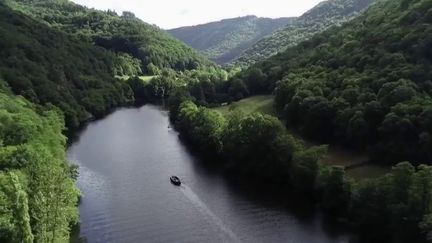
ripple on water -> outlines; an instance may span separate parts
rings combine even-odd
[[[319,215],[312,212],[312,216],[306,219],[293,213],[298,209],[294,206],[288,211],[285,206],[273,201],[271,197],[266,197],[230,184],[222,174],[207,168],[193,156],[189,152],[179,140],[176,132],[168,127],[168,117],[155,106],[146,106],[135,109],[122,109],[105,118],[90,125],[80,134],[80,138],[67,149],[70,162],[79,165],[80,174],[77,183],[83,194],[80,206],[81,224],[80,233],[89,243],[100,242],[201,242],[207,243],[216,242],[318,242],[322,243],[348,242],[349,238],[341,234],[331,235],[323,229],[323,222]],[[181,187],[173,186],[169,181],[169,175],[179,175],[183,182]]]

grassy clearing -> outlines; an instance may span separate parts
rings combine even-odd
[[[358,152],[334,145],[330,145],[328,151],[326,158],[322,162],[327,165],[335,165],[347,167],[347,175],[355,179],[360,179],[375,178],[385,174],[391,169],[389,167],[367,164],[368,156],[366,152]],[[246,114],[257,112],[276,116],[276,112],[273,107],[274,96],[270,95],[264,95],[260,96],[255,96],[244,99],[226,106],[217,107],[212,109],[219,111],[223,114],[226,115],[235,110],[240,110]],[[320,144],[307,140],[296,132],[289,129],[288,130],[294,137],[303,141],[306,146],[316,146]]]
[[[390,166],[384,166],[369,164],[358,167],[352,168],[346,170],[348,176],[355,179],[365,179],[376,178],[386,174],[386,173],[390,172],[391,168]]]
[[[368,161],[368,157],[367,153],[364,153],[352,150],[335,145],[331,145],[328,149],[328,155],[323,161],[324,164],[331,165],[335,165],[347,167],[363,164],[367,162]]]
[[[342,166],[346,168],[346,172],[349,177],[355,179],[365,179],[376,178],[390,172],[391,167],[387,166],[377,165],[368,163],[369,160],[367,152],[360,152],[334,145],[330,145],[328,151],[327,156],[322,162],[327,165],[333,165]]]
[[[377,165],[368,163],[369,160],[367,152],[360,152],[352,150],[335,145],[330,145],[328,149],[327,157],[321,162],[326,165],[331,165],[342,166],[346,168],[346,172],[349,177],[355,179],[365,179],[376,178],[390,172],[391,167],[387,166]]]
[[[157,76],[139,76],[140,79],[145,82],[148,82],[155,77]]]
[[[147,83],[148,82],[153,78],[157,76],[139,76],[139,77],[142,81]],[[127,80],[131,77],[127,75],[123,75],[125,76],[116,76],[115,78],[122,80]]]
[[[254,96],[235,102],[231,103],[230,105],[213,108],[215,110],[219,111],[225,115],[235,110],[240,110],[246,114],[250,114],[256,112],[260,112],[264,114],[277,115],[273,107],[274,96],[270,95],[262,95],[260,96]]]

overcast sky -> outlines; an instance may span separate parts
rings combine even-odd
[[[260,17],[280,17],[299,16],[323,0],[71,0],[77,3],[90,7],[104,10],[109,9],[114,10],[120,13],[125,10],[134,12],[136,16],[149,23],[158,25],[162,28],[166,29],[184,26],[195,25],[215,21],[223,19],[248,15],[256,15]]]

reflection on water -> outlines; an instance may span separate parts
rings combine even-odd
[[[189,152],[180,141],[176,132],[169,127],[167,114],[154,106],[144,106],[140,108],[121,109],[102,120],[91,123],[82,131],[68,149],[68,159],[80,166],[80,175],[77,183],[83,194],[80,206],[81,222],[78,234],[89,242],[233,242],[349,242],[352,234],[343,232],[338,228],[330,227],[313,205],[309,204],[298,195],[282,193],[269,187],[259,190],[252,185],[241,183],[235,177],[230,179],[219,169],[206,166]],[[173,186],[168,179],[172,174],[180,177],[183,185],[179,187]]]

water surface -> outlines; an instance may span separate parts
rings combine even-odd
[[[248,185],[229,178],[219,169],[210,167],[191,154],[178,138],[178,134],[170,128],[167,113],[155,106],[147,105],[140,108],[120,109],[102,120],[92,122],[82,131],[68,149],[68,159],[81,167],[78,185],[84,195],[79,208],[81,216],[80,236],[88,242],[273,242],[311,242],[349,242],[351,235],[328,225],[315,207],[295,195],[283,195],[270,190],[262,191]],[[169,180],[170,175],[178,175],[182,180],[182,186],[178,187],[172,185]]]

